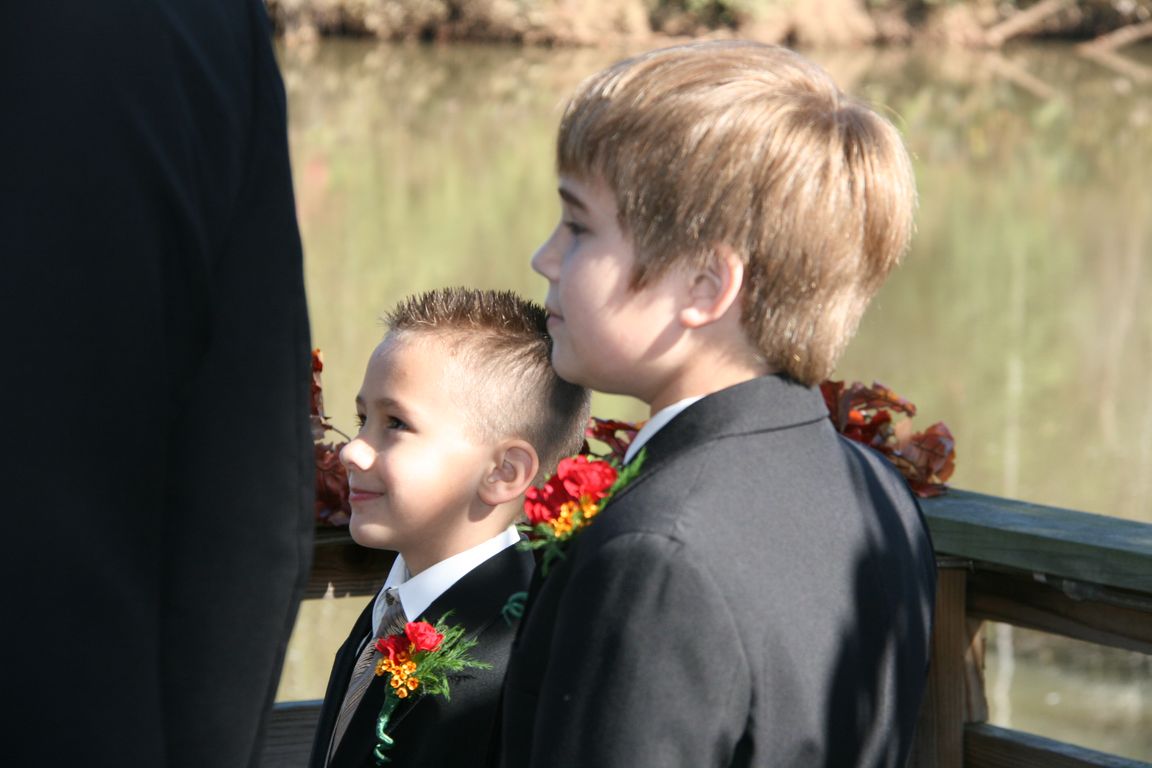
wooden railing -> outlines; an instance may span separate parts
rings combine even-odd
[[[997,621],[1103,645],[1152,654],[1152,525],[959,491],[923,503],[938,558],[938,590],[931,670],[912,763],[917,768],[1132,768],[1150,763],[1110,755],[1015,731],[988,725],[984,694],[982,626],[985,621]]]
[[[1152,525],[955,490],[922,503],[938,555],[938,596],[929,682],[910,767],[919,768],[1148,768],[1152,764],[1099,752],[988,724],[984,695],[982,626],[985,621],[1002,622],[1099,644],[1152,654]],[[318,534],[315,562],[306,598],[374,594],[391,564],[391,554],[358,548],[344,531],[326,530]],[[270,768],[305,766],[320,702],[278,703],[268,732],[264,765]]]

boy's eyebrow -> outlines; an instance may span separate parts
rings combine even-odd
[[[376,408],[400,408],[400,403],[391,397],[381,397],[372,400],[371,405]],[[362,396],[357,394],[355,398],[355,405],[365,408],[366,402]]]
[[[562,186],[558,187],[558,193],[562,200],[574,207],[578,208],[587,213],[587,207],[579,197],[569,190]]]

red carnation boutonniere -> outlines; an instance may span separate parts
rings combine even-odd
[[[450,699],[450,692],[448,676],[470,668],[490,668],[490,664],[470,658],[467,652],[478,643],[474,638],[465,637],[463,626],[446,626],[447,613],[434,626],[426,621],[408,622],[403,632],[380,638],[376,641],[376,648],[382,655],[375,668],[376,676],[390,675],[390,687],[387,691],[376,725],[377,744],[374,751],[374,757],[378,766],[389,762],[386,752],[395,742],[387,732],[390,717],[399,703],[406,699],[423,695],[440,695]]]
[[[623,439],[611,444],[609,459],[588,453],[562,459],[555,474],[549,477],[541,486],[529,488],[526,493],[524,507],[528,522],[518,525],[519,530],[529,537],[520,546],[525,549],[543,549],[541,575],[546,575],[553,561],[563,555],[566,542],[595,518],[614,495],[638,474],[645,458],[644,449],[625,467],[621,467],[622,453],[636,431],[634,425],[593,419],[588,431],[589,436],[604,441],[603,436],[621,430],[631,433]]]

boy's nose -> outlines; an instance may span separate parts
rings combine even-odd
[[[558,240],[561,234],[561,227],[557,227],[546,241],[540,245],[534,254],[530,262],[533,270],[550,280],[555,280],[557,275],[557,268],[560,262]]]
[[[376,451],[366,443],[358,438],[348,442],[340,451],[340,461],[348,468],[354,467],[362,471],[369,469],[376,460]]]

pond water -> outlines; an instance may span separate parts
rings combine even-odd
[[[902,129],[915,159],[921,202],[913,251],[876,299],[835,378],[883,382],[918,405],[917,427],[943,420],[958,440],[954,486],[1096,513],[1152,521],[1152,107],[1152,47],[1144,46],[1111,60],[1087,59],[1064,47],[1025,47],[1000,53],[929,50],[809,51],[847,89],[879,105]],[[325,401],[334,422],[349,432],[354,424],[353,402],[367,356],[383,332],[377,318],[401,297],[417,291],[450,284],[512,289],[541,300],[546,287],[527,262],[558,216],[551,146],[562,100],[583,77],[627,53],[625,49],[549,50],[473,46],[415,47],[348,41],[281,49],[314,340],[325,354]],[[1076,670],[1072,687],[1105,685],[1104,703],[1076,713],[1078,742],[1152,760],[1152,667],[1123,654]],[[320,698],[333,652],[363,604],[357,599],[306,603],[294,637],[280,699]],[[1045,692],[1048,657],[1018,641],[1013,664],[989,663],[989,688],[1005,673],[1023,690],[1040,690],[1039,705],[992,698],[993,721],[1071,739],[1058,714],[1074,694]],[[646,415],[633,400],[597,396],[594,413],[638,420]]]

